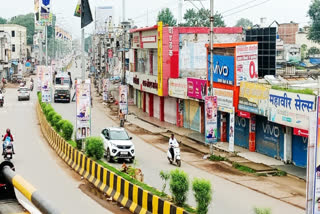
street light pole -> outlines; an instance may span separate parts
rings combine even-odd
[[[210,0],[210,88],[211,96],[213,96],[213,75],[214,71],[213,58],[213,44],[214,26],[214,0]],[[210,154],[213,154],[213,145],[211,142],[210,147]]]
[[[46,66],[48,66],[48,38],[47,33],[48,35],[47,31],[48,29],[47,28],[47,24],[45,27],[45,34],[46,48]]]
[[[85,46],[84,41],[84,28],[82,28],[81,33],[81,58],[82,74],[82,80],[84,83],[85,79],[85,57],[84,50]]]

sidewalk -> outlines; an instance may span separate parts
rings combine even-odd
[[[178,140],[184,137],[191,140],[182,140],[183,145],[191,148],[203,154],[209,154],[209,147],[205,143],[205,139],[204,134],[188,129],[181,127],[165,122],[163,122],[156,118],[149,117],[147,113],[144,112],[140,109],[135,106],[129,106],[129,111],[130,113],[127,117],[127,121],[153,133],[154,134],[160,134],[169,138],[171,133],[175,134]],[[236,154],[237,154],[234,158],[234,153],[230,153],[228,150],[228,143],[220,142],[214,145],[216,155],[227,156],[229,160],[238,162],[255,170],[258,172],[266,172],[271,171],[276,169],[284,171],[293,176],[301,179],[306,180],[306,169],[295,166],[291,164],[285,164],[281,161],[275,159],[259,153],[254,152],[250,152],[249,150],[235,145],[234,148]]]

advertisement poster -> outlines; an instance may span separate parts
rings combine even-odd
[[[238,46],[236,47],[236,51],[237,79],[237,86],[240,86],[240,81],[257,82],[258,80],[258,44],[254,44],[250,45],[244,45]]]
[[[216,143],[217,141],[217,97],[212,96],[208,96],[206,97],[205,98],[205,116],[206,114],[205,121],[205,135],[206,143]]]
[[[178,98],[185,99],[187,98],[187,79],[185,78],[181,78],[183,79],[169,79],[169,96]]]
[[[315,168],[314,187],[314,195],[313,200],[314,204],[313,209],[313,214],[320,214],[320,111],[320,97],[318,97],[317,107],[317,111],[316,130],[317,128],[315,142],[316,146],[315,155]]]
[[[226,56],[218,55],[214,55],[213,60],[214,66],[214,70],[213,81],[219,83],[227,84],[230,85],[234,85],[234,57],[232,56]],[[210,68],[210,63],[208,63],[208,81],[212,80],[211,79]],[[210,62],[210,53],[208,56],[208,62]]]
[[[122,110],[122,113],[126,115],[128,114],[128,102],[127,97],[128,93],[128,89],[127,85],[120,85],[119,90],[119,110]]]
[[[39,92],[41,91],[42,79],[43,72],[44,66],[37,66],[37,91]]]
[[[215,88],[213,90],[214,97],[215,95],[217,98],[217,103],[218,107],[223,107],[227,108],[231,110],[233,107],[233,92],[232,90],[228,90]]]
[[[204,100],[206,95],[207,95],[207,82],[206,80],[191,78],[187,78],[187,96],[193,98],[199,99],[200,100]]]
[[[230,113],[230,121],[229,125],[230,123],[229,130],[229,150],[230,152],[234,152],[234,134],[235,126],[234,128],[235,122],[235,118],[234,114],[235,115],[234,111],[235,111],[234,107],[232,108],[233,112],[234,113]]]
[[[271,89],[269,92],[269,114],[268,119],[273,122],[292,127],[308,130],[309,126],[309,112],[315,111],[315,96],[311,95],[293,93],[284,91],[275,90]]]
[[[91,136],[91,98],[90,83],[85,82],[87,83],[78,83],[76,86],[76,116],[76,137],[79,141],[79,139],[84,139]]]
[[[51,94],[52,84],[52,72],[51,67],[42,67],[43,72],[42,70],[41,86],[42,102],[46,102],[47,103],[51,102],[52,98],[52,92]]]
[[[107,101],[108,99],[108,93],[110,85],[110,83],[109,79],[103,79],[103,101]]]

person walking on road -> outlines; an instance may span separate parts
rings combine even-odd
[[[120,108],[119,115],[120,123],[120,127],[124,127],[124,124],[125,120],[124,122],[125,118],[125,113],[124,115],[122,111]]]

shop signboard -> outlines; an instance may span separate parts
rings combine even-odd
[[[239,86],[241,81],[257,82],[258,80],[258,44],[253,44],[249,45],[244,45],[236,46],[236,55],[237,77],[237,81],[236,85]]]
[[[187,96],[191,98],[199,99],[200,100],[204,100],[206,95],[207,95],[207,81],[205,80],[193,78],[187,78]]]
[[[156,76],[144,74],[140,74],[135,72],[133,75],[133,86],[134,88],[139,90],[142,91],[155,94],[158,94],[158,77]]]
[[[296,128],[294,128],[293,131],[294,135],[295,135],[307,138],[309,135],[309,131],[307,130]]]
[[[214,70],[213,81],[219,83],[221,83],[229,85],[234,85],[234,57],[232,56],[226,56],[218,55],[214,55],[213,60],[214,66]],[[210,68],[210,63],[208,63],[208,81],[212,80],[211,79]],[[210,53],[208,56],[208,62],[210,62]]]
[[[217,141],[217,97],[213,96],[208,96],[206,97],[205,98],[205,113],[206,117],[205,118],[205,139],[206,143],[216,143]]]
[[[309,129],[309,112],[315,111],[315,96],[311,95],[302,94],[294,93],[283,91],[275,90],[271,89],[269,92],[269,113],[268,117],[269,121],[275,122],[284,125],[297,128],[305,129]]]
[[[232,109],[233,107],[233,92],[232,90],[228,90],[215,88],[214,87],[213,92],[214,96],[217,96],[217,102],[218,108],[220,107],[229,108],[227,109]]]
[[[169,96],[183,99],[187,99],[187,79],[183,78],[183,79],[178,78],[180,79],[169,79]]]
[[[76,138],[79,140],[84,139],[91,136],[91,89],[90,84],[87,80],[85,83],[77,83],[76,86]]]
[[[239,106],[238,104],[239,111],[240,110],[260,115],[267,117],[268,115],[268,103],[270,86],[256,83],[246,82],[241,82],[240,85]]]
[[[123,114],[127,115],[128,113],[128,86],[126,85],[120,85],[119,90],[119,110],[121,110]]]

